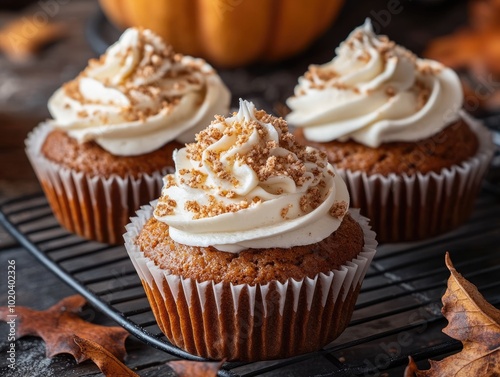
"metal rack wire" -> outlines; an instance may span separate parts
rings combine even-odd
[[[292,374],[299,376],[401,376],[409,354],[417,360],[441,358],[460,349],[461,345],[440,332],[446,323],[440,312],[440,298],[444,292],[449,274],[444,266],[444,253],[448,250],[457,269],[477,286],[486,299],[496,306],[500,304],[500,199],[494,195],[483,193],[469,222],[461,228],[440,237],[417,243],[381,245],[364,282],[351,323],[341,337],[320,351],[288,359],[250,363],[225,363],[219,375],[248,377],[265,374],[271,376],[286,376]],[[0,205],[0,221],[15,238],[46,266],[81,294],[93,305],[116,321],[138,338],[157,348],[186,359],[199,359],[171,345],[159,330],[138,277],[123,247],[113,246],[87,241],[69,233],[59,226],[43,194],[38,194],[11,200]]]

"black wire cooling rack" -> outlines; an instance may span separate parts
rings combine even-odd
[[[479,198],[472,218],[462,227],[443,236],[418,243],[381,245],[364,282],[350,325],[340,338],[320,351],[288,359],[250,363],[225,363],[219,374],[223,376],[236,376],[247,377],[259,375],[276,376],[401,376],[409,354],[417,360],[441,358],[460,349],[461,344],[440,332],[446,323],[440,312],[441,304],[440,299],[445,290],[449,274],[444,263],[444,253],[448,250],[458,271],[475,284],[488,301],[498,307],[500,301],[500,197],[484,191]],[[38,194],[11,200],[0,205],[0,221],[10,233],[40,261],[94,305],[141,340],[157,348],[182,358],[199,359],[171,345],[159,330],[140,282],[123,246],[111,246],[87,241],[69,233],[59,226],[43,194]],[[426,366],[425,362],[420,362],[421,368]]]

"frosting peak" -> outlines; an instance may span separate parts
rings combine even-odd
[[[120,37],[118,42],[111,46],[103,56],[98,60],[91,60],[89,65],[84,72],[85,76],[93,78],[99,81],[108,83],[115,86],[121,84],[131,86],[147,85],[162,78],[165,73],[169,70],[178,58],[171,47],[166,45],[161,38],[149,30],[142,30],[134,28],[129,28]]]
[[[224,113],[228,111],[230,95],[228,90],[211,66],[203,60],[177,54],[156,35],[149,30],[131,28],[126,30],[115,44],[109,47],[105,54],[98,59],[91,60],[87,68],[75,79],[67,83],[49,99],[49,110],[54,118],[54,126],[67,130],[69,135],[81,142],[93,140],[111,153],[117,155],[136,155],[150,152],[173,140],[177,140],[184,143],[192,141],[195,133],[202,129],[210,120],[214,113]]]
[[[176,172],[165,177],[165,184],[154,214],[157,219],[169,225],[170,235],[175,241],[194,246],[213,246],[222,251],[237,252],[247,248],[288,247],[319,242],[337,229],[348,207],[349,198],[344,182],[334,174],[332,166],[328,162],[325,154],[312,148],[300,146],[289,132],[285,121],[256,110],[252,102],[240,101],[240,111],[229,118],[218,116],[210,126],[198,134],[195,142],[178,151],[174,156]]]
[[[322,142],[351,139],[371,147],[377,147],[382,143],[396,141],[415,141],[432,136],[457,119],[463,96],[458,76],[451,70],[434,61],[417,58],[414,54],[383,36],[377,36],[372,29],[371,21],[367,20],[365,24],[355,29],[336,50],[336,55],[332,61],[322,65],[312,65],[306,73],[300,78],[293,97],[286,101],[292,111],[286,119],[292,124],[304,128],[305,137],[313,141]]]

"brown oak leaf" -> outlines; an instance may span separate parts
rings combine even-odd
[[[465,377],[476,376],[489,377],[500,376],[500,311],[486,301],[476,287],[455,270],[448,253],[446,253],[445,261],[451,275],[448,281],[447,290],[442,298],[443,305],[442,312],[449,322],[443,330],[447,335],[462,342],[464,347],[459,353],[449,356],[440,361],[430,361],[431,369],[419,371],[412,358],[405,372],[405,377]]]
[[[125,365],[106,349],[92,340],[86,339],[76,336],[75,335],[74,341],[79,347],[83,355],[94,362],[105,376],[120,377],[139,377],[138,375]]]
[[[0,320],[7,321],[15,317],[16,325],[16,339],[28,335],[41,337],[46,342],[46,354],[49,358],[62,353],[68,353],[74,356],[78,363],[88,359],[74,342],[75,335],[88,339],[92,339],[121,360],[126,356],[125,340],[129,334],[126,330],[120,327],[111,327],[92,324],[80,318],[77,314],[87,301],[81,295],[73,295],[63,299],[48,309],[41,311],[34,310],[27,307],[17,306],[14,313],[10,312],[8,307],[0,307]]]
[[[74,341],[80,348],[82,353],[96,364],[104,375],[108,377],[139,377],[139,376],[104,348],[98,344],[88,339],[85,339],[75,336]],[[214,362],[206,362],[182,360],[176,360],[165,363],[175,372],[176,377],[216,377],[219,370],[224,361]]]
[[[177,377],[217,377],[218,372],[221,366],[224,362],[224,360],[220,361],[208,362],[193,361],[183,360],[176,360],[165,363],[173,369]]]

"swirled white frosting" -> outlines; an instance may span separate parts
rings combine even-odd
[[[345,184],[327,161],[326,155],[313,148],[300,146],[289,132],[286,122],[282,119],[269,116],[262,111],[256,111],[252,103],[241,100],[239,112],[230,118],[218,117],[208,128],[197,135],[196,142],[178,151],[174,156],[176,172],[165,177],[165,183],[154,213],[156,219],[169,225],[169,236],[177,242],[193,246],[212,246],[222,251],[235,252],[250,248],[285,248],[316,243],[327,237],[339,227],[349,203],[349,197]]]
[[[455,72],[434,61],[416,58],[412,53],[390,41],[384,36],[377,36],[373,31],[371,23],[368,19],[365,24],[355,29],[349,36],[336,50],[336,55],[332,61],[323,65],[312,65],[304,76],[300,77],[293,96],[286,101],[291,111],[286,120],[294,126],[303,127],[305,137],[311,141],[324,142],[335,140],[343,141],[351,139],[370,147],[377,147],[382,143],[397,141],[416,141],[432,136],[454,121],[458,119],[463,97],[459,79]]]
[[[87,68],[74,80],[66,84],[52,95],[48,104],[54,126],[66,130],[70,136],[81,142],[94,140],[103,148],[115,155],[137,155],[150,152],[173,140],[183,143],[194,141],[194,135],[206,126],[216,113],[225,114],[229,111],[230,93],[212,67],[203,60],[177,54],[150,30],[131,28],[125,31],[117,42],[109,48],[99,60],[91,60]]]

